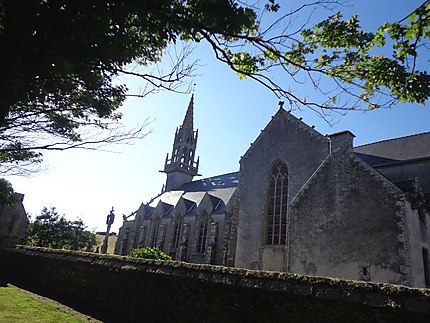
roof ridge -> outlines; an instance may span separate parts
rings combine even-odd
[[[430,131],[426,132],[425,132],[414,134],[408,135],[400,137],[393,138],[387,139],[382,140],[369,143],[357,146],[353,147],[355,148],[353,149],[358,148],[371,145],[380,143],[385,142],[401,139],[417,136],[423,135],[430,134]]]
[[[272,125],[274,121],[282,118],[286,119],[289,123],[295,123],[295,126],[301,131],[312,137],[316,138],[323,143],[329,140],[328,138],[315,129],[315,126],[311,126],[304,122],[302,117],[298,117],[293,114],[291,110],[287,111],[281,107],[276,113],[276,114],[272,116],[270,120],[266,125],[260,132],[256,139],[251,143],[249,148],[246,151],[241,157],[241,159],[246,158],[248,154],[252,151],[255,145],[260,141],[262,137],[265,133]]]

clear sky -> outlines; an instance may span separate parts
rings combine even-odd
[[[163,92],[140,99],[128,99],[122,109],[124,115],[123,122],[127,127],[132,127],[148,118],[152,121],[147,129],[152,131],[145,138],[130,145],[110,147],[117,152],[78,150],[44,153],[46,170],[31,177],[7,177],[12,183],[16,191],[25,194],[24,203],[27,212],[36,217],[44,206],[55,206],[60,213],[71,219],[82,218],[90,229],[104,232],[106,217],[113,205],[117,217],[112,229],[117,232],[122,223],[122,215],[136,211],[142,202],[147,202],[159,193],[165,181],[165,174],[158,171],[163,168],[166,154],[171,152],[175,128],[181,124],[191,96]],[[203,44],[196,48],[194,56],[200,58],[199,77],[195,77],[194,124],[199,130],[197,153],[200,158],[200,173],[203,178],[239,170],[239,160],[278,109],[278,99],[270,92],[252,80],[239,80],[235,73],[215,60],[208,47]],[[430,131],[430,106],[412,105],[408,104],[398,106],[390,110],[380,110],[368,112],[352,112],[344,116],[336,115],[334,124],[330,125],[311,111],[297,111],[293,113],[324,135],[348,129],[356,135],[355,145]],[[384,22],[399,20],[423,2],[414,0],[356,0],[349,2],[350,7],[340,9],[345,15],[358,14],[363,25],[372,31]],[[292,83],[288,85],[312,98],[315,91],[311,88]],[[140,87],[138,83],[129,83],[130,88]],[[321,18],[333,13],[321,12]],[[294,8],[292,3],[301,1],[287,1]]]

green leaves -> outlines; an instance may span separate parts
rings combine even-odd
[[[3,205],[14,206],[19,200],[15,193],[11,183],[5,179],[1,178],[0,179],[0,205]]]
[[[239,79],[244,79],[246,76],[251,75],[258,71],[259,67],[264,63],[264,59],[258,56],[253,56],[247,52],[240,52],[232,55],[232,59],[234,67],[238,72]]]
[[[128,257],[135,258],[151,259],[164,260],[172,260],[172,258],[163,252],[159,249],[155,247],[151,248],[152,247],[145,247],[143,248],[136,248],[131,250],[128,256]]]
[[[347,89],[347,93],[352,94],[358,99],[354,107],[359,107],[362,103],[370,110],[381,107],[378,97],[383,96],[392,98],[390,102],[412,102],[425,104],[430,96],[430,79],[427,71],[417,71],[416,61],[418,54],[417,50],[424,38],[428,38],[430,34],[430,5],[428,1],[409,15],[407,22],[403,21],[383,24],[375,33],[363,32],[357,15],[345,20],[340,12],[327,18],[319,23],[312,29],[305,29],[301,32],[302,40],[294,42],[290,50],[285,52],[284,56],[293,67],[295,61],[302,70],[321,73],[335,79],[337,84],[342,84],[340,88]],[[375,55],[377,47],[385,47],[388,43],[393,47],[392,56]],[[338,99],[327,98],[334,106],[339,103]],[[359,93],[355,94],[355,87]]]
[[[36,217],[35,221],[29,224],[28,231],[27,244],[33,246],[45,247],[57,249],[79,250],[92,251],[96,243],[95,234],[85,230],[86,227],[81,219],[70,221],[59,215],[54,207],[48,208],[44,207],[40,215]]]

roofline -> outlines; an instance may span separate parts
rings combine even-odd
[[[430,134],[430,132],[424,132],[420,133],[408,135],[401,137],[392,138],[378,141],[365,144],[357,146],[356,145],[353,149],[367,146],[384,142],[386,142],[401,139],[417,136],[428,134]]]
[[[226,173],[216,175],[203,178],[193,181],[182,184],[184,185],[190,183],[194,183],[210,179],[216,178],[222,176],[226,176],[232,174],[240,174],[240,171],[236,171],[232,172]],[[182,186],[182,185],[177,188],[173,189],[171,191],[167,191],[165,192],[179,191],[184,191],[178,188]],[[163,193],[159,194],[158,196],[153,199],[155,199],[165,193],[164,191]],[[201,176],[200,174],[199,176]]]
[[[413,163],[428,160],[430,160],[430,156],[425,156],[427,157],[421,157],[412,159],[404,160],[398,160],[391,163],[377,164],[372,165],[370,166],[376,168],[379,167],[394,166],[402,164]],[[375,155],[370,155],[373,156]]]

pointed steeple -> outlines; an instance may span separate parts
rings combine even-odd
[[[169,154],[167,154],[163,172],[167,173],[167,179],[165,189],[167,191],[174,189],[187,182],[191,181],[194,176],[198,175],[198,161],[195,163],[195,154],[197,142],[198,132],[193,130],[193,119],[194,99],[194,95],[192,95],[182,125],[176,129],[173,146],[171,158],[169,158]]]
[[[183,129],[193,129],[193,118],[194,100],[194,94],[192,94],[192,96],[190,100],[182,126]]]

